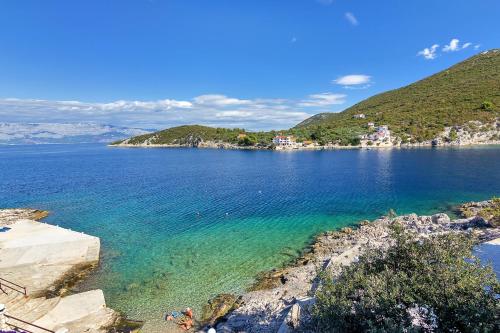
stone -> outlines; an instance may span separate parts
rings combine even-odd
[[[450,221],[450,219],[448,215],[443,213],[439,213],[431,216],[431,218],[432,222],[438,224],[442,224],[449,223]]]
[[[222,318],[231,311],[237,309],[241,304],[242,298],[232,294],[220,294],[208,301],[208,303],[202,308],[202,322],[207,324],[213,326]]]

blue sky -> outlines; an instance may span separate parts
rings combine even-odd
[[[85,121],[143,128],[162,128],[187,123],[193,123],[254,129],[287,128],[309,116],[321,112],[337,112],[377,93],[402,86],[450,66],[483,50],[500,47],[500,0],[411,1],[313,0],[264,1],[252,0],[203,0],[39,1],[5,0],[0,3],[0,122],[74,122]]]

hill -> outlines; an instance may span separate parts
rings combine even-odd
[[[274,132],[248,132],[243,129],[238,129],[216,128],[198,125],[185,125],[167,129],[152,133],[133,137],[129,139],[116,142],[113,144],[143,145],[141,144],[158,145],[197,146],[202,142],[215,142],[235,144],[242,146],[252,146],[261,143],[270,142]]]
[[[500,50],[494,49],[474,56],[443,71],[404,87],[379,94],[369,98],[339,113],[321,113],[305,120],[291,129],[279,132],[288,135],[292,135],[300,142],[307,140],[315,141],[322,145],[333,144],[345,146],[360,144],[360,136],[372,133],[374,129],[368,123],[373,123],[377,126],[387,125],[393,139],[388,144],[428,142],[446,131],[449,141],[453,141],[459,133],[459,145],[463,138],[470,138],[474,133],[483,132],[483,142],[492,136],[498,138],[498,128],[491,125],[500,115]],[[134,137],[115,144],[140,145],[167,145],[198,146],[200,142],[224,143],[242,146],[269,146],[272,139],[278,132],[248,132],[242,129],[215,128],[197,125],[185,125]],[[478,121],[485,125],[468,123],[472,121]],[[450,126],[457,128],[450,131]]]
[[[404,87],[379,94],[365,100],[339,113],[324,113],[316,115],[303,121],[290,131],[297,135],[307,137],[316,136],[328,141],[344,135],[351,136],[368,130],[367,125],[369,121],[379,125],[388,125],[390,130],[399,137],[412,139],[418,142],[431,139],[444,130],[445,127],[463,125],[470,121],[492,122],[500,113],[500,50],[496,49],[483,52],[434,75]],[[360,119],[354,116],[362,114],[366,117]]]

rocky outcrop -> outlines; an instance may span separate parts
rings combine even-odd
[[[8,225],[24,219],[33,220],[37,221],[42,219],[48,216],[48,211],[33,209],[0,209],[0,227]]]
[[[202,322],[208,325],[212,326],[214,325],[229,312],[238,308],[241,304],[242,299],[232,294],[220,294],[212,299],[203,307],[202,312]]]
[[[390,246],[389,235],[390,226],[396,223],[402,225],[409,232],[415,233],[419,238],[444,233],[465,233],[473,235],[481,242],[489,241],[500,238],[500,228],[492,226],[489,220],[478,214],[461,219],[451,220],[447,214],[437,214],[430,216],[418,216],[414,214],[392,217],[383,217],[371,222],[364,221],[355,228],[345,228],[339,231],[326,232],[320,235],[310,247],[305,255],[300,258],[292,267],[274,271],[262,275],[265,281],[256,285],[262,287],[270,286],[270,290],[257,288],[243,295],[242,299],[243,303],[239,308],[228,314],[218,326],[216,331],[229,332],[291,332],[304,326],[308,321],[311,307],[314,303],[314,295],[319,283],[318,273],[325,270],[335,274],[339,273],[342,267],[353,263],[366,251],[377,248],[386,248]],[[479,206],[483,208],[491,207],[492,201],[471,204],[467,207],[474,207]]]

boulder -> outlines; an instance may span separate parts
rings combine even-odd
[[[207,304],[203,306],[202,313],[202,322],[207,324],[213,326],[222,318],[231,311],[237,309],[242,303],[242,297],[231,294],[220,294],[213,298],[214,299],[209,300]]]
[[[431,216],[432,223],[439,224],[443,224],[448,223],[451,221],[448,215],[443,213],[438,213],[440,214],[435,214]]]

